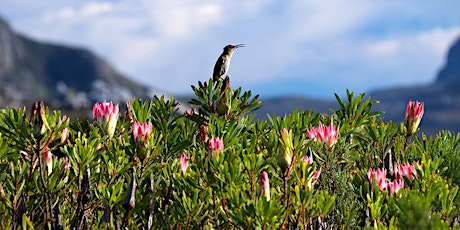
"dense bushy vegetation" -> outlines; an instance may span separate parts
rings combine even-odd
[[[251,113],[262,105],[250,92],[230,88],[228,82],[214,82],[210,80],[192,87],[196,97],[190,101],[194,109],[179,115],[176,101],[155,97],[151,101],[133,100],[127,103],[126,112],[120,113],[117,105],[110,103],[95,104],[92,118],[72,121],[58,111],[51,111],[40,102],[35,103],[28,115],[24,109],[6,108],[0,111],[0,229],[32,228],[47,229],[222,229],[345,229],[368,228],[434,229],[458,228],[460,199],[457,193],[460,180],[458,171],[460,136],[444,130],[434,137],[427,137],[417,131],[423,111],[423,103],[409,102],[405,123],[385,122],[381,117],[381,112],[371,109],[376,102],[362,94],[356,95],[349,91],[344,99],[335,96],[341,107],[330,116],[309,111],[296,110],[283,117],[269,115],[267,120],[254,120]]]

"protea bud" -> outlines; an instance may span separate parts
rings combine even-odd
[[[92,115],[94,120],[98,121],[104,128],[105,126],[106,131],[110,138],[113,137],[115,130],[119,114],[119,108],[118,104],[115,105],[111,102],[106,102],[100,103],[98,102],[94,104],[93,109],[93,113]]]
[[[224,116],[228,111],[229,110],[229,106],[227,104],[226,96],[224,96],[226,95],[222,96],[220,100],[218,102],[217,106],[216,111],[220,116]]]
[[[314,179],[318,179],[321,173],[321,168],[318,170],[316,170],[313,176]]]
[[[66,128],[64,128],[61,132],[61,138],[60,143],[63,144],[68,140],[69,136],[69,130],[67,126]]]
[[[309,177],[307,184],[307,187],[310,192],[312,190],[314,185],[318,179],[321,173],[321,168],[318,170],[315,169],[312,173],[311,171],[311,175],[310,173]]]
[[[188,157],[185,153],[181,155],[180,160],[180,169],[185,176],[185,174],[189,165],[188,161]]]
[[[69,131],[68,127],[65,127],[61,132],[61,134],[60,143],[63,144],[66,142],[69,136]],[[62,125],[62,123],[67,121],[68,120],[67,116],[64,115],[63,117],[59,119],[58,126]]]
[[[222,116],[226,114],[228,112],[229,108],[227,101],[227,91],[230,87],[230,80],[229,76],[226,76],[226,77],[224,80],[220,89],[220,93],[221,97],[219,101],[218,100],[217,108],[216,110],[218,114]]]
[[[223,140],[224,139],[220,138],[213,137],[209,139],[208,148],[208,157],[211,158],[213,153],[215,154],[217,160],[218,158],[219,160],[219,153],[223,152],[224,149]]]
[[[46,118],[45,107],[43,101],[37,102],[37,101],[33,104],[31,113],[30,120],[33,124],[33,133],[34,137],[40,140],[45,134],[48,129],[50,129]]]
[[[409,101],[406,108],[405,121],[407,131],[410,136],[416,132],[424,113],[424,103],[422,102],[409,100]]]
[[[44,158],[47,165],[47,170],[49,176],[52,172],[52,154],[49,147],[47,145],[46,147],[42,149],[43,155],[44,153]]]
[[[146,123],[148,122],[141,123],[137,121],[135,121],[131,127],[131,130],[133,134],[134,139],[136,144],[142,144],[139,142],[143,142],[147,140],[152,131],[152,125],[150,122]]]
[[[71,166],[71,163],[69,159],[67,158],[69,157],[65,157],[64,156],[63,161],[65,165],[65,166],[64,168],[66,173],[70,170]]]
[[[147,141],[148,137],[152,132],[152,124],[149,122],[140,123],[136,121],[132,124],[131,128],[131,132],[132,130],[134,140],[137,146],[138,153],[137,157],[138,156],[140,160],[144,160],[147,154]]]
[[[201,143],[205,144],[208,140],[208,133],[207,135],[208,130],[208,126],[204,124],[203,123],[200,127],[197,139],[201,141]]]
[[[267,201],[270,200],[270,187],[268,175],[265,171],[263,171],[260,176],[260,180],[259,184],[261,189],[264,196],[267,200]]]
[[[397,193],[400,189],[404,187],[404,181],[403,179],[400,179],[396,180],[392,181],[394,182],[389,182],[388,184],[388,188],[390,192],[390,194],[392,194]]]
[[[284,172],[290,167],[292,160],[293,151],[292,134],[291,132],[284,128],[283,127],[282,132],[280,138],[280,142],[278,160],[278,164]]]
[[[301,161],[307,164],[308,165],[312,165],[313,163],[313,156],[305,156],[301,158]]]

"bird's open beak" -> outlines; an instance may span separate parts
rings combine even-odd
[[[236,48],[245,47],[245,45],[243,44],[239,44],[234,47]]]

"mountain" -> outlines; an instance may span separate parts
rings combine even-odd
[[[457,83],[460,81],[460,38],[458,38],[458,39],[451,47],[448,52],[446,65],[443,67],[439,73],[437,78],[437,82],[442,83],[448,83],[452,82]]]
[[[410,87],[393,88],[385,90],[381,90],[370,93],[370,96],[382,102],[375,108],[381,110],[386,111],[385,117],[386,119],[399,121],[404,119],[405,107],[409,99],[423,101],[425,106],[425,113],[421,124],[421,128],[425,133],[433,134],[441,130],[451,130],[456,132],[460,132],[460,50],[460,37],[450,48],[448,52],[446,62],[439,72],[435,82],[427,85]]]
[[[115,102],[122,102],[135,98],[149,99],[155,94],[163,93],[141,85],[128,79],[118,72],[106,62],[86,49],[69,47],[55,44],[50,44],[39,42],[18,34],[13,31],[5,20],[0,17],[0,83],[0,107],[9,106],[30,106],[34,100],[43,100],[52,107],[73,110],[83,108],[90,108],[93,103],[97,101],[111,100]]]
[[[422,131],[430,135],[434,134],[441,130],[449,130],[460,133],[460,37],[451,47],[448,52],[446,64],[441,69],[435,81],[435,82],[425,85],[406,87],[398,87],[380,90],[367,93],[366,95],[371,97],[371,99],[380,101],[380,103],[374,106],[374,110],[384,111],[383,118],[388,121],[391,120],[397,122],[403,121],[405,116],[405,109],[409,100],[418,100],[424,102],[425,108],[425,113],[420,126]],[[267,113],[271,114],[284,115],[290,113],[294,107],[313,110],[317,112],[330,113],[330,109],[338,109],[339,105],[336,101],[328,101],[314,100],[303,97],[283,97],[279,98],[269,98],[262,101],[264,107],[255,113],[258,118],[266,118]]]
[[[338,103],[333,101],[321,100],[309,98],[302,96],[285,96],[270,98],[264,98],[262,95],[260,99],[262,102],[263,107],[260,110],[256,111],[256,119],[267,119],[267,114],[272,115],[276,115],[283,116],[292,113],[293,109],[297,109],[308,110],[306,109],[314,110],[315,112],[331,114],[331,109],[338,109]]]

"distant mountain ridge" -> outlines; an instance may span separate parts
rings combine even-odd
[[[428,134],[434,134],[441,130],[450,130],[456,132],[460,132],[460,36],[449,49],[446,62],[439,72],[435,82],[425,85],[406,87],[398,87],[374,91],[365,94],[373,99],[381,102],[374,107],[374,110],[384,111],[383,117],[387,120],[399,122],[404,120],[406,104],[410,100],[418,100],[424,102],[425,106],[425,113],[420,126],[422,131]],[[311,109],[317,112],[330,113],[330,109],[338,109],[339,105],[336,101],[328,101],[314,100],[303,97],[295,97],[295,104],[292,97],[280,97],[272,98],[262,99],[263,108],[256,113],[258,118],[266,118],[266,113],[281,115],[289,114],[293,108]],[[354,92],[358,94],[364,92]]]
[[[445,64],[440,70],[436,78],[435,82],[427,85],[408,87],[394,88],[385,90],[381,90],[373,92],[369,95],[381,102],[376,108],[387,112],[385,118],[393,120],[399,120],[404,119],[405,105],[409,99],[423,101],[425,105],[425,114],[421,124],[422,130],[428,133],[433,134],[441,130],[448,130],[460,132],[460,41],[460,36],[450,48],[448,52]]]
[[[445,65],[441,70],[438,75],[437,80],[438,83],[448,83],[452,82],[456,83],[460,82],[460,36],[458,39],[450,48],[447,55],[447,60]]]
[[[7,22],[0,17],[0,82],[0,106],[17,106],[30,105],[33,100],[44,100],[56,108],[78,109],[87,107],[96,101],[111,100],[117,102],[123,102],[135,98],[151,98],[156,92],[149,88],[136,83],[124,77],[103,60],[86,49],[69,47],[58,45],[41,43],[15,33],[10,27]]]

